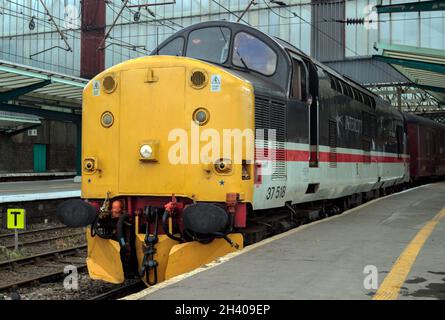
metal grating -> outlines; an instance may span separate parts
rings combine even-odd
[[[258,130],[263,130],[264,134],[264,144],[260,141],[258,141],[260,148],[265,148],[264,156],[269,157],[268,148],[273,148],[275,151],[275,161],[273,161],[273,167],[272,180],[281,180],[286,179],[287,174],[286,167],[286,136],[287,128],[286,124],[287,120],[286,113],[286,103],[265,97],[256,96],[255,101],[255,128],[258,135]],[[274,130],[275,134],[275,141],[269,142],[268,130]]]

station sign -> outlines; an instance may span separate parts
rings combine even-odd
[[[7,208],[7,228],[10,229],[25,229],[25,228],[26,222],[25,224],[26,213],[25,209],[13,209],[9,208],[8,210]]]

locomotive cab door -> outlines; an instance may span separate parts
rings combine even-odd
[[[310,99],[308,102],[309,107],[310,139],[310,157],[309,161],[310,167],[318,167],[319,157],[319,152],[318,148],[319,144],[319,107],[318,103],[319,89],[319,81],[316,66],[312,62],[307,59],[303,59],[307,67],[308,71],[308,76],[309,80],[308,85]]]
[[[314,64],[310,60],[302,58],[293,52],[289,52],[292,60],[293,73],[292,73],[291,98],[299,100],[303,102],[307,105],[309,113],[309,160],[309,167],[318,167],[319,155],[318,144],[319,146],[319,119],[318,112],[319,114],[318,105],[318,79],[317,70]]]

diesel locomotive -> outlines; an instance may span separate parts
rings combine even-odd
[[[310,57],[287,42],[242,24],[220,21],[213,21],[194,25],[177,32],[158,46],[152,55],[124,62],[105,70],[89,82],[83,94],[82,147],[82,201],[68,201],[59,207],[59,217],[68,225],[88,225],[88,267],[91,278],[117,283],[138,276],[150,285],[191,270],[256,240],[258,226],[271,229],[277,225],[274,216],[285,217],[278,223],[282,231],[309,220],[331,215],[417,180],[445,174],[445,127],[432,121],[400,112],[365,88]],[[110,204],[119,199],[124,211],[117,216],[110,214]],[[261,217],[270,220],[261,223]]]

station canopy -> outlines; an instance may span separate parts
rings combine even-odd
[[[386,44],[380,43],[376,45],[380,54],[372,56],[374,59],[388,63],[412,82],[414,86],[424,90],[437,100],[440,105],[445,105],[445,51],[436,49],[424,48],[402,45]]]
[[[0,131],[12,133],[15,130],[21,131],[27,128],[39,125],[41,118],[72,121],[76,119],[80,119],[82,100],[82,91],[89,80],[27,66],[4,61],[0,60]]]

